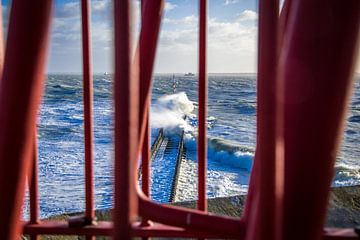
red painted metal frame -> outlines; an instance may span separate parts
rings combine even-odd
[[[83,64],[83,86],[84,92],[83,96],[84,100],[84,126],[85,158],[86,197],[86,205],[85,214],[91,221],[94,217],[94,205],[93,201],[94,195],[93,184],[94,186],[93,177],[93,138],[92,115],[93,93],[93,85],[91,61],[91,53],[90,16],[90,0],[81,0],[82,26]]]
[[[257,143],[253,169],[249,192],[249,198],[246,203],[246,209],[245,218],[248,223],[246,239],[250,240],[255,239],[255,235],[259,239],[267,239],[269,240],[278,239],[275,234],[278,221],[275,219],[281,215],[275,213],[279,211],[276,207],[276,200],[280,201],[275,195],[275,176],[282,173],[277,171],[275,162],[276,138],[275,136],[277,107],[276,103],[277,83],[277,60],[278,22],[279,4],[278,0],[259,1],[259,15],[258,32],[259,36],[258,49],[258,68],[257,91],[258,101],[257,116]]]
[[[142,177],[142,191],[146,196],[150,197],[150,168],[151,164],[150,153],[150,130],[149,119],[150,97],[148,96],[148,92],[151,92],[151,85],[152,71],[154,62],[147,62],[146,59],[145,54],[149,49],[152,50],[149,54],[153,55],[152,59],[154,59],[155,53],[156,48],[152,46],[157,43],[157,38],[159,30],[159,27],[155,28],[154,34],[149,35],[149,31],[146,33],[145,31],[147,23],[145,19],[145,0],[141,0],[141,12],[142,24],[143,26],[140,35],[139,47],[140,55],[138,51],[137,53],[140,59],[140,97],[139,95],[140,106],[144,106],[147,110],[146,109],[145,115],[141,110],[139,113],[139,119],[143,119],[143,117],[146,122],[145,131],[143,138],[142,151],[141,159],[142,163],[141,171]],[[139,121],[139,130],[142,126],[142,121]],[[160,14],[159,23],[154,26],[159,26],[161,18]],[[160,6],[159,4],[155,4],[152,6]],[[163,1],[158,2],[163,5]],[[152,13],[157,13],[153,9]],[[152,48],[148,48],[150,44]],[[146,67],[148,69],[146,72]],[[152,36],[152,38],[148,37]],[[149,41],[151,38],[151,42]]]
[[[90,0],[81,0],[82,32],[82,45],[83,67],[83,91],[84,113],[84,139],[85,147],[84,145],[85,157],[85,187],[86,197],[85,216],[87,224],[91,224],[94,220],[95,216],[94,209],[94,192],[93,169],[93,132],[92,115],[93,93],[92,63],[91,56],[91,35],[90,31],[91,27]],[[95,237],[90,236],[86,236],[87,240],[95,240]]]
[[[38,218],[37,160],[35,125],[36,114],[40,99],[51,6],[51,1],[40,1],[35,4],[13,0],[9,30],[9,38],[5,60],[4,73],[0,87],[0,127],[5,130],[0,132],[0,193],[9,193],[0,197],[0,238],[13,240],[19,236],[21,224],[19,220],[26,174],[30,180],[30,223],[23,223],[23,232],[35,239],[41,234],[84,235],[90,240],[96,235],[112,236],[116,239],[130,239],[134,236],[146,237],[184,237],[282,240],[293,239],[359,239],[352,229],[322,229],[335,154],[338,144],[349,92],[359,35],[360,5],[359,0],[349,0],[343,4],[335,0],[325,1],[286,1],[279,19],[278,0],[261,0],[259,6],[259,36],[257,148],[245,212],[243,219],[211,215],[206,212],[206,105],[207,99],[206,46],[207,0],[200,0],[199,15],[199,125],[198,157],[199,161],[199,199],[198,210],[160,205],[149,200],[150,159],[149,154],[149,113],[153,66],[165,1],[142,1],[142,22],[139,45],[133,58],[132,51],[131,1],[114,1],[115,60],[115,203],[112,222],[99,222],[95,225],[90,225],[94,217],[92,126],[92,84],[89,0],[82,0],[85,142],[86,212],[79,225],[58,221],[40,222]],[[136,165],[141,154],[142,158],[142,192],[137,185]],[[148,221],[136,222],[137,215]],[[324,174],[316,177],[321,168]],[[314,169],[307,169],[310,161]],[[22,66],[21,71],[13,66]],[[304,171],[310,173],[305,178]],[[13,184],[8,186],[9,178]],[[305,212],[300,205],[309,210]]]
[[[199,78],[198,101],[198,142],[197,146],[198,162],[198,209],[207,212],[206,187],[207,157],[207,135],[206,137],[207,129],[206,117],[207,113],[207,95],[208,90],[206,53],[207,47],[207,0],[199,0]]]
[[[126,0],[122,1],[114,1],[114,7],[115,53],[115,74],[114,78],[115,102],[115,183],[114,209],[113,214],[114,227],[113,238],[116,240],[131,239],[131,224],[135,220],[137,213],[137,200],[135,191],[137,178],[136,173],[136,167],[138,140],[138,128],[139,108],[138,89],[139,83],[138,72],[139,70],[137,61],[132,65],[132,33],[131,16],[132,10],[131,1]]]
[[[1,76],[2,74],[3,70],[4,58],[4,41],[3,24],[3,17],[2,10],[3,12],[2,5],[0,2],[0,76]],[[2,78],[0,77],[0,83],[1,85],[1,79]]]
[[[0,185],[0,239],[13,240],[18,239],[21,229],[20,220],[19,222],[24,193],[26,176],[27,176],[32,165],[34,145],[34,127],[36,123],[37,113],[42,93],[46,54],[47,50],[49,32],[48,32],[52,2],[48,0],[31,1],[12,0],[10,20],[8,30],[8,35],[0,93]]]
[[[31,172],[28,177],[29,184],[30,206],[30,223],[33,224],[38,224],[40,223],[39,216],[39,204],[38,183],[38,160],[37,139],[37,129],[35,125],[34,130],[33,141],[33,150],[32,154],[33,160],[31,168]],[[38,240],[40,239],[38,234],[33,234],[35,235],[30,235],[30,239],[33,240]],[[31,175],[31,180],[30,178]]]
[[[47,221],[40,224],[24,224],[24,231],[28,234],[57,235],[86,235],[111,236],[113,233],[113,222],[107,221],[100,221],[95,225],[90,225],[85,227],[73,228],[68,228],[68,222],[64,221]],[[224,232],[216,234],[207,231],[203,232],[198,230],[187,230],[183,228],[176,227],[154,223],[149,226],[143,227],[141,222],[133,222],[131,229],[132,236],[145,237],[169,237],[190,238],[200,236],[206,238],[212,238],[241,239],[238,235],[234,235],[230,233]],[[325,228],[322,239],[327,240],[355,240],[359,238],[353,229],[347,229]]]
[[[287,24],[279,60],[279,78],[283,91],[282,101],[277,105],[283,109],[283,131],[285,160],[282,235],[283,239],[319,239],[323,233],[322,227],[325,219],[328,199],[338,146],[341,138],[349,94],[351,89],[355,62],[357,55],[360,24],[360,1],[352,0],[341,3],[335,0],[323,1],[304,0],[291,2]],[[302,231],[298,231],[300,225]]]

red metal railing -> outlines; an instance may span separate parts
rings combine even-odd
[[[206,191],[206,109],[207,93],[206,54],[207,0],[199,0],[199,121],[198,148],[199,170],[198,210],[160,205],[149,200],[150,187],[149,182],[149,109],[154,61],[165,1],[142,1],[142,23],[139,44],[132,58],[131,0],[114,1],[115,65],[115,189],[113,221],[94,223],[92,107],[92,83],[89,0],[82,0],[81,9],[82,13],[85,153],[85,179],[86,199],[85,216],[66,221],[38,221],[37,159],[35,125],[43,84],[43,77],[51,12],[51,1],[43,0],[32,2],[13,0],[9,26],[6,53],[0,88],[0,239],[15,240],[22,233],[30,235],[31,239],[39,239],[39,235],[84,235],[91,239],[98,235],[112,236],[116,239],[129,239],[135,236],[144,237],[181,237],[255,239],[321,239],[357,239],[352,229],[331,229],[322,231],[332,171],[335,158],[333,152],[337,149],[355,60],[359,32],[360,4],[359,0],[349,0],[345,2],[331,1],[285,1],[280,18],[278,0],[260,0],[259,15],[257,146],[244,216],[240,219],[207,214]],[[30,188],[30,222],[22,224],[19,219],[27,175]],[[142,155],[142,191],[137,185],[137,161]],[[309,171],[307,161],[312,161],[313,169]],[[305,171],[311,176],[304,181],[303,175]],[[304,156],[304,148],[314,157]],[[0,38],[0,70],[2,48]],[[315,177],[321,168],[323,175]],[[142,221],[137,223],[137,216],[141,216]]]

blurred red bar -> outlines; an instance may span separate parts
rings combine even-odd
[[[143,37],[140,36],[140,41],[139,40],[140,48],[140,97],[139,101],[140,104],[144,102],[145,106],[144,106],[146,113],[142,116],[142,111],[139,111],[139,135],[141,132],[142,117],[146,121],[145,129],[145,133],[144,133],[142,146],[141,153],[141,174],[142,180],[141,184],[143,193],[148,197],[150,197],[151,159],[150,156],[150,148],[149,150],[150,142],[150,136],[149,115],[150,101],[146,99],[147,93],[149,91],[151,92],[151,85],[144,84],[149,80],[151,83],[151,79],[145,79],[144,73],[141,69],[145,68],[145,56],[144,54],[146,50],[144,47],[146,44]],[[143,31],[143,26],[146,25],[144,18],[144,12],[145,0],[141,0],[141,24],[142,26],[141,31]],[[142,220],[142,226],[149,226],[148,220],[144,217]],[[149,238],[146,236],[141,239],[145,240]],[[140,35],[144,35],[141,32]]]
[[[283,88],[284,100],[279,104],[284,110],[285,174],[284,213],[282,239],[303,240],[318,240],[322,237],[331,182],[333,177],[336,155],[343,132],[343,126],[353,77],[354,67],[358,49],[360,22],[360,1],[356,0],[339,1],[335,0],[324,0],[320,1],[304,0],[291,2],[279,63],[280,68],[279,75]]]
[[[93,89],[92,64],[91,53],[91,33],[90,31],[91,27],[90,0],[81,0],[81,8],[82,36],[82,46],[83,68],[83,91],[84,113],[84,139],[85,147],[84,145],[85,157],[85,182],[86,200],[85,215],[87,223],[91,223],[94,219],[95,216],[94,211],[94,192],[93,169],[93,125],[92,121]],[[86,240],[94,240],[95,238],[91,236],[86,236]]]
[[[4,51],[5,53],[4,45],[4,41],[3,24],[3,17],[2,10],[3,12],[1,1],[0,4],[0,85],[1,83],[1,75],[3,70],[4,58]]]
[[[149,117],[150,99],[152,83],[152,76],[157,44],[160,28],[161,19],[163,14],[164,4],[165,4],[163,0],[153,3],[142,0],[142,25],[140,35],[139,47],[137,53],[140,58],[140,105],[139,120],[140,138],[142,137],[141,135],[143,124],[145,124],[145,131],[142,139],[139,140],[144,142],[142,144],[142,189],[145,195],[149,197],[150,191],[150,160],[149,144],[150,132]]]
[[[142,152],[141,159],[142,163],[141,167],[142,181],[142,190],[144,194],[148,197],[150,197],[150,178],[151,176],[150,171],[151,161],[150,157],[149,140],[150,135],[149,120],[149,113],[147,113],[146,120],[147,122],[145,128],[145,133],[143,142],[142,147]]]
[[[25,187],[25,179],[32,165],[33,160],[34,140],[34,127],[36,123],[37,115],[43,88],[43,84],[45,65],[49,34],[48,35],[52,4],[50,0],[29,1],[13,0],[12,3],[10,20],[8,30],[8,37],[0,93],[0,191],[1,195],[0,200],[0,239],[13,240],[20,238],[19,234],[22,226],[20,225],[21,211]]]
[[[146,122],[144,140],[143,138],[141,161],[142,190],[145,195],[149,197],[150,195],[150,165],[151,167],[150,158],[149,139],[150,135],[149,120],[149,101],[146,101],[146,94],[150,87],[151,90],[151,83],[148,87],[146,84],[145,85],[146,81],[151,81],[151,79],[146,79],[148,80],[143,79],[144,75],[142,71],[140,71],[140,106],[144,102],[147,113],[143,116],[142,111],[139,111],[139,129],[140,129],[139,133],[141,133],[141,119],[144,117]],[[140,47],[140,70],[144,67],[142,64],[144,61],[145,56],[143,55],[146,50],[144,48],[145,42],[141,40],[141,36],[139,41]],[[145,0],[141,0],[141,22],[142,26],[146,24],[144,20],[144,12]],[[146,225],[146,219],[142,223]]]
[[[115,55],[115,77],[114,81],[115,101],[115,164],[114,166],[115,180],[114,213],[113,211],[114,231],[113,236],[115,240],[122,240],[131,239],[131,223],[135,221],[137,209],[136,186],[137,177],[135,164],[137,157],[138,144],[139,92],[138,88],[139,84],[138,73],[139,68],[136,64],[132,64],[132,29],[131,18],[132,8],[130,0],[114,1],[114,5]]]
[[[275,220],[276,207],[275,200],[275,176],[276,172],[275,157],[276,102],[277,52],[279,3],[278,0],[259,0],[258,53],[258,59],[257,94],[258,98],[257,119],[257,141],[256,152],[254,162],[255,166],[252,175],[252,181],[255,181],[250,190],[254,195],[250,203],[252,215],[246,220],[249,222],[246,239],[250,240],[255,239],[263,239],[272,240],[276,239],[275,232],[276,221]]]
[[[38,160],[37,139],[37,129],[35,125],[34,130],[34,134],[33,153],[33,160],[31,169],[31,173],[28,178],[29,179],[30,204],[30,223],[33,224],[38,224],[39,222],[39,206],[38,185]],[[33,240],[38,240],[41,238],[36,234],[32,235],[30,235],[30,239]]]
[[[141,28],[140,37],[140,45],[137,50],[136,54],[140,59],[140,83],[141,87],[140,92],[140,100],[139,107],[140,111],[139,115],[140,117],[140,121],[139,125],[141,130],[139,135],[140,137],[140,148],[145,132],[145,127],[147,120],[148,110],[150,106],[153,68],[154,64],[157,45],[160,28],[161,19],[163,15],[163,11],[165,2],[164,0],[160,0],[155,2],[149,1],[145,1],[143,4],[142,19],[143,19]]]
[[[92,121],[92,113],[93,91],[92,69],[91,58],[91,50],[90,21],[90,7],[89,0],[82,0],[81,3],[82,29],[82,43],[83,65],[83,87],[84,95],[83,93],[84,109],[84,131],[85,153],[85,166],[86,188],[86,217],[91,219],[94,217],[93,196],[93,144]]]
[[[198,111],[198,143],[197,147],[198,155],[198,209],[203,211],[207,211],[206,189],[207,155],[207,141],[206,137],[207,129],[206,117],[207,113],[207,93],[208,89],[207,74],[207,62],[206,58],[207,40],[207,0],[199,0],[199,11],[199,83],[198,104],[199,102]]]

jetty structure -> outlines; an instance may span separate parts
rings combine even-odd
[[[178,183],[180,172],[180,168],[183,159],[186,152],[184,148],[184,130],[181,130],[179,134],[173,134],[170,136],[164,136],[164,131],[161,127],[158,132],[157,136],[154,142],[151,147],[151,161],[155,166],[159,164],[167,164],[167,171],[170,176],[171,184],[167,189],[163,189],[163,194],[167,195],[168,202],[171,203],[175,201]],[[142,184],[141,179],[142,181],[141,170],[141,164],[139,170],[139,176],[140,184]]]
[[[41,235],[80,235],[92,240],[97,236],[109,236],[116,240],[157,237],[176,238],[266,240],[308,240],[333,239],[342,240],[359,239],[359,232],[355,229],[323,229],[332,176],[352,83],[359,42],[360,0],[307,0],[299,1],[285,0],[281,6],[278,0],[259,0],[258,39],[257,114],[257,143],[251,179],[242,217],[227,217],[207,213],[206,184],[206,149],[207,75],[206,64],[207,56],[208,0],[199,0],[199,61],[197,78],[199,82],[198,117],[198,197],[196,210],[154,203],[149,197],[150,187],[149,183],[151,151],[149,145],[149,113],[153,68],[160,27],[165,5],[165,0],[142,0],[140,38],[134,55],[132,49],[133,44],[132,0],[113,0],[114,20],[114,100],[115,104],[114,123],[115,152],[114,156],[114,207],[111,221],[96,221],[94,213],[93,149],[92,97],[93,93],[91,58],[89,0],[81,0],[84,95],[85,185],[85,215],[66,220],[41,221],[39,217],[38,184],[36,126],[37,113],[42,95],[53,4],[53,0],[22,1],[12,0],[6,45],[6,49],[2,45],[4,39],[0,38],[0,240],[18,240],[22,234],[28,235],[32,240],[39,239]],[[27,184],[30,190],[30,220],[25,222],[21,220],[21,210]],[[141,188],[138,187],[138,161],[141,155]]]

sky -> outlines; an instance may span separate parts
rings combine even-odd
[[[208,43],[208,73],[251,73],[256,72],[257,51],[257,0],[209,0]],[[198,48],[198,0],[167,0],[160,35],[155,64],[155,73],[178,73],[197,72],[198,66],[197,52]],[[53,21],[51,27],[51,36],[48,66],[48,72],[82,72],[81,47],[81,21],[79,0],[55,0]],[[91,0],[92,27],[91,31],[92,37],[93,70],[95,73],[112,72],[113,67],[112,42],[113,37],[112,26],[112,11],[111,0]],[[134,18],[135,26],[139,25],[139,0],[134,0]],[[5,28],[7,23],[6,19],[9,11],[8,0],[2,0]],[[357,71],[360,72],[360,61],[358,61]],[[139,28],[135,27],[135,40]]]

